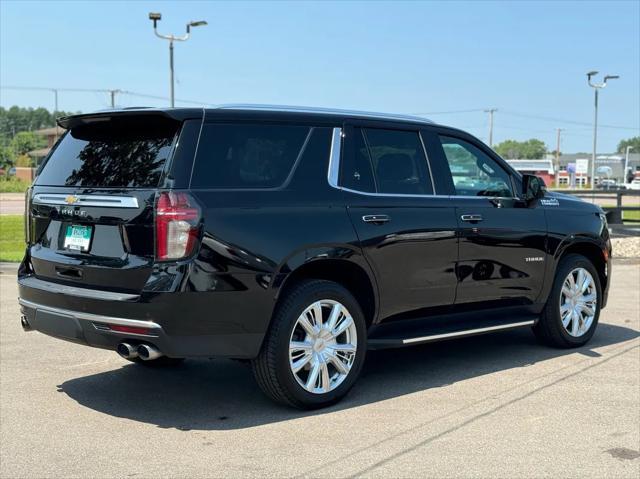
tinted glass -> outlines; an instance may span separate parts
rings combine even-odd
[[[422,144],[417,132],[413,132],[394,130],[372,129],[366,129],[366,137],[377,182],[378,192],[383,193],[408,194],[433,194],[433,190],[427,167],[427,163]]]
[[[375,192],[376,190],[370,158],[366,144],[364,140],[362,129],[356,128],[353,131],[353,150],[350,154],[346,154],[341,169],[341,185],[347,188],[358,191],[367,192]]]
[[[165,162],[169,158],[178,127],[178,123],[149,120],[144,121],[129,119],[125,120],[113,120],[102,123],[81,126],[73,129],[64,136],[44,166],[37,179],[37,185],[97,187],[154,187],[158,185]]]
[[[453,137],[440,136],[441,143],[450,168],[457,195],[472,196],[513,197],[511,186],[510,175],[494,160],[471,143]]]
[[[309,127],[284,125],[256,124],[212,124],[204,125],[198,149],[191,185],[194,188],[271,188],[281,186],[289,175],[309,132]]]

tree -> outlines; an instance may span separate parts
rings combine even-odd
[[[547,152],[547,148],[543,141],[536,139],[532,139],[522,142],[514,140],[507,140],[502,142],[494,147],[495,151],[501,156],[506,159],[540,159],[544,157]]]
[[[13,137],[20,132],[36,130],[55,126],[55,118],[62,116],[68,116],[71,112],[51,112],[44,108],[25,108],[13,106],[7,109],[0,107],[0,145],[7,146]]]
[[[640,136],[636,136],[625,140],[621,140],[618,145],[617,151],[620,153],[626,153],[626,149],[629,145],[634,152],[640,153]]]
[[[38,137],[34,132],[24,131],[16,134],[12,139],[9,146],[16,156],[24,155],[30,151],[44,146],[43,138]]]
[[[7,146],[0,145],[0,168],[7,169],[13,166],[15,161],[15,156],[11,148]]]

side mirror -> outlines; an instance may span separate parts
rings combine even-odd
[[[543,180],[537,176],[524,174],[522,179],[522,183],[523,199],[528,202],[530,202],[543,197],[546,190],[546,186]]]

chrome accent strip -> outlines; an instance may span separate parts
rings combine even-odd
[[[436,188],[435,187],[435,183],[428,153],[426,146],[422,137],[422,136],[421,132],[418,132],[418,135],[423,151],[429,172],[429,174],[432,186],[432,190],[435,195]]]
[[[423,117],[410,115],[350,110],[316,107],[294,106],[285,105],[235,104],[224,104],[216,106],[214,109],[227,110],[240,110],[263,111],[301,113],[323,114],[328,115],[339,115],[368,118],[384,120],[395,120],[408,121],[427,124],[434,124],[431,120]]]
[[[339,188],[338,184],[340,160],[342,137],[342,128],[333,128],[330,153],[328,173],[328,179],[329,185],[335,188]]]
[[[33,196],[32,201],[33,204],[51,205],[59,205],[72,207],[77,206],[112,207],[125,208],[138,208],[138,201],[136,197],[129,196],[93,195],[81,195],[50,193],[38,193]],[[66,199],[70,197],[74,197],[76,201],[69,203]]]
[[[529,320],[520,322],[475,329],[433,335],[402,340],[402,344],[409,344],[434,341],[441,339],[451,338],[464,336],[481,333],[508,329],[525,326],[533,325],[536,320]]]
[[[116,301],[130,301],[139,299],[141,295],[135,294],[120,293],[72,286],[46,281],[33,277],[26,277],[18,280],[19,285],[58,294],[64,294],[72,296],[101,300]]]
[[[160,325],[151,321],[137,320],[122,318],[105,316],[89,313],[75,311],[54,307],[42,305],[20,298],[18,300],[20,305],[33,309],[46,311],[63,315],[72,316],[78,319],[94,322],[117,325],[135,327],[149,329],[162,329]]]

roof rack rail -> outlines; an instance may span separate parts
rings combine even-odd
[[[379,119],[400,120],[432,124],[433,122],[426,118],[418,116],[410,115],[386,113],[341,109],[317,107],[280,105],[257,104],[222,104],[213,108],[218,109],[226,109],[281,112],[306,113],[333,115],[340,115]]]

